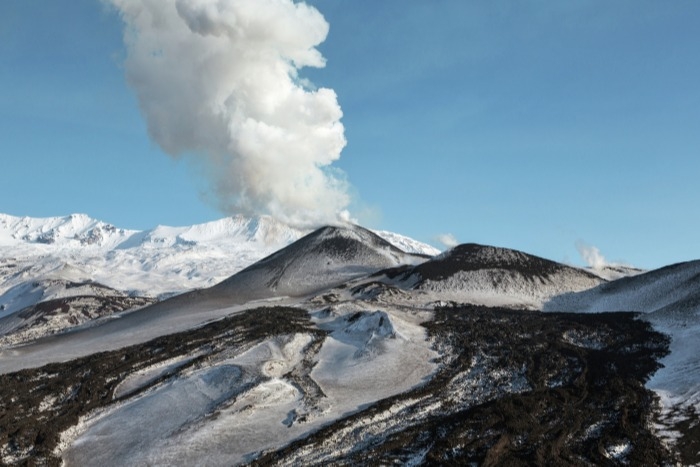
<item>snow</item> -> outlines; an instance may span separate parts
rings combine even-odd
[[[671,428],[692,409],[700,412],[700,261],[679,264],[645,273],[630,268],[596,272],[600,278],[574,268],[555,268],[540,275],[494,266],[456,269],[446,277],[423,278],[418,274],[368,277],[380,269],[424,263],[425,258],[400,251],[375,239],[372,233],[358,227],[330,228],[280,251],[306,234],[266,217],[248,218],[239,216],[188,227],[161,226],[143,232],[120,229],[80,214],[46,219],[21,218],[0,214],[0,334],[12,332],[17,312],[41,301],[79,295],[129,294],[163,298],[200,288],[143,309],[115,314],[111,319],[17,347],[0,349],[0,374],[141,343],[263,305],[288,305],[311,309],[312,323],[329,333],[313,358],[309,377],[324,395],[312,401],[290,375],[304,366],[312,336],[305,333],[266,339],[241,353],[234,353],[181,370],[200,354],[177,357],[127,375],[114,392],[119,401],[105,410],[88,415],[64,434],[61,450],[67,465],[97,464],[199,464],[205,455],[212,466],[251,461],[259,451],[281,446],[376,401],[418,386],[436,370],[436,356],[421,325],[436,304],[467,303],[540,310],[586,312],[639,311],[657,330],[671,336],[670,353],[646,385],[661,398],[662,412],[657,434],[671,444],[679,436]],[[465,406],[493,397],[498,391],[517,392],[528,390],[523,371],[508,374],[489,371],[488,355],[475,355],[470,368],[453,379],[450,385],[471,388],[463,398],[453,398],[452,403]],[[380,231],[376,234],[409,253],[436,255],[436,249],[399,235]],[[524,254],[490,247],[481,249],[479,261],[526,262]],[[628,439],[602,447],[607,457],[623,464],[631,448]],[[568,343],[597,350],[603,341],[571,331],[561,336]],[[370,431],[379,436],[385,428],[380,413]],[[433,261],[450,259],[450,251],[438,255]],[[40,411],[54,403],[50,398],[40,404]],[[345,248],[349,241],[360,246],[354,251]],[[440,405],[422,407],[423,411],[437,410]]]
[[[607,458],[612,459],[624,464],[627,464],[626,458],[627,454],[631,451],[632,447],[629,441],[625,441],[618,444],[612,445],[606,447],[604,453]]]
[[[26,368],[33,368],[53,362],[63,362],[95,353],[112,350],[149,341],[157,337],[187,330],[210,321],[230,315],[262,304],[257,302],[251,302],[244,305],[232,305],[210,300],[193,301],[176,297],[171,300],[159,303],[152,307],[141,309],[128,313],[121,313],[95,326],[77,329],[72,332],[51,336],[29,344],[0,350],[0,373],[7,373]],[[280,300],[272,304],[284,304]]]
[[[351,306],[341,306],[323,318],[317,318],[319,326],[330,331],[317,356],[317,365],[309,375],[322,389],[324,398],[307,401],[286,375],[300,364],[311,338],[303,334],[268,339],[238,355],[209,363],[204,367],[174,378],[113,408],[82,420],[80,426],[65,434],[63,456],[66,465],[82,465],[87,462],[105,465],[176,464],[198,464],[206,457],[207,465],[231,465],[249,461],[261,450],[281,446],[369,403],[409,389],[425,380],[435,369],[433,359],[437,356],[429,347],[424,330],[416,319],[397,310],[378,312]],[[374,345],[378,351],[362,352],[363,348]],[[182,362],[168,362],[168,366]]]
[[[567,294],[551,299],[544,307],[544,311],[608,312],[617,311],[634,311],[643,313],[643,318],[650,322],[655,329],[671,338],[670,353],[659,362],[663,365],[645,385],[659,396],[662,404],[662,418],[666,425],[658,427],[660,436],[672,443],[675,436],[666,426],[672,426],[678,415],[684,413],[683,409],[692,406],[700,414],[700,334],[700,260],[674,265],[601,285],[579,293]]]
[[[190,362],[203,354],[200,351],[193,354],[183,357],[178,357],[161,362],[158,364],[149,366],[127,376],[114,390],[113,398],[117,399],[129,394],[150,384],[165,375]]]
[[[146,463],[144,457],[159,441],[163,441],[185,425],[196,421],[226,400],[243,391],[254,378],[244,372],[239,367],[228,362],[222,363],[193,373],[187,378],[179,378],[168,382],[145,395],[129,401],[89,422],[87,431],[77,438],[71,446],[64,454],[64,460],[69,465],[136,465]]]
[[[266,216],[253,217],[235,216],[197,225],[181,227],[160,226],[147,231],[127,230],[93,219],[83,214],[46,218],[16,217],[0,213],[0,317],[20,310],[37,302],[60,297],[57,291],[48,292],[26,284],[60,280],[66,282],[95,282],[129,295],[162,298],[192,290],[213,286],[252,264],[306,235],[309,231],[293,228]],[[437,251],[430,246],[391,232],[379,232],[392,242],[422,254],[432,254]],[[77,296],[77,289],[64,293]]]
[[[239,216],[188,227],[172,227],[160,226],[145,232],[124,230],[81,215],[42,219],[22,218],[0,215],[0,257],[14,266],[0,269],[0,294],[30,278],[35,280],[48,279],[66,279],[66,268],[73,269],[71,279],[77,282],[91,280],[132,295],[155,297],[171,295],[198,288],[214,285],[263,257],[296,240],[306,233],[277,222],[268,217],[250,218]]]
[[[379,230],[372,231],[395,246],[407,253],[421,254],[431,256],[435,256],[441,254],[440,250],[424,243],[415,240],[392,232]]]

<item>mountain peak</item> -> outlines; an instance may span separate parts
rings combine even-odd
[[[237,298],[256,299],[274,296],[299,296],[311,293],[362,275],[403,264],[414,264],[425,260],[423,256],[409,254],[404,252],[368,229],[352,224],[324,226],[308,234],[292,244],[253,264],[215,287],[217,291]]]
[[[489,269],[499,269],[515,271],[527,275],[547,275],[566,268],[564,265],[516,250],[473,243],[459,245],[443,253],[432,260],[420,266],[421,275],[426,279],[439,280],[460,271],[473,271]]]
[[[586,271],[515,250],[472,243],[459,245],[416,266],[387,274],[388,278],[399,277],[399,284],[445,299],[457,302],[493,306],[503,306],[533,309],[540,309],[545,302],[554,295],[581,290],[599,285],[604,280]]]
[[[85,214],[71,214],[66,216],[41,218],[23,217],[17,217],[3,214],[0,218],[0,243],[5,244],[34,243],[39,244],[66,246],[73,245],[77,247],[96,244],[100,244],[104,237],[111,233],[117,233],[117,228],[111,225],[97,220]],[[120,229],[119,234],[124,234],[126,231]]]

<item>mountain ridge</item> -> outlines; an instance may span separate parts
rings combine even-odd
[[[0,417],[0,461],[9,464],[34,461],[82,465],[96,459],[106,465],[205,463],[213,465],[288,463],[350,463],[371,457],[388,464],[520,464],[524,463],[561,464],[577,459],[586,464],[699,463],[700,367],[697,363],[700,352],[700,262],[684,263],[610,282],[588,271],[511,249],[465,243],[435,256],[406,253],[375,233],[356,225],[324,226],[219,280],[212,275],[242,250],[217,248],[225,229],[160,227],[131,238],[131,247],[102,236],[101,245],[122,245],[104,255],[120,261],[109,264],[96,242],[79,247],[82,233],[95,231],[88,219],[79,216],[44,228],[25,229],[1,253],[37,248],[35,256],[0,257],[0,276],[28,285],[28,291],[41,298],[60,295],[0,318],[0,328],[11,332],[0,338],[0,398],[14,402],[4,407],[9,417]],[[106,264],[125,265],[135,259],[145,287],[163,279],[182,281],[181,273],[203,275],[209,285],[153,302],[82,278],[99,278]],[[240,234],[249,246],[280,234],[257,221],[243,225]],[[91,253],[89,260],[71,264],[83,248]],[[64,297],[72,289],[95,296]],[[63,256],[44,255],[50,248],[59,248]],[[70,321],[77,325],[67,333],[61,326]],[[129,274],[114,268],[111,275]]]
[[[299,239],[310,232],[290,227],[267,216],[250,217],[234,216],[196,225],[180,227],[160,226],[144,231],[122,229],[82,214],[43,218],[21,217],[0,214],[0,307],[4,304],[2,296],[9,290],[29,280],[41,281],[60,279],[68,279],[74,282],[98,282],[129,295],[162,298],[195,289],[209,287],[227,278],[262,258]],[[399,234],[384,232],[386,236],[404,246],[410,246],[419,253],[432,255],[439,252],[432,247]],[[68,270],[72,271],[70,277],[64,277]],[[48,295],[46,299],[58,298]]]

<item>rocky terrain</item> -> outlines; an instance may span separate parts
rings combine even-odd
[[[33,290],[53,290],[45,299],[0,317],[3,333],[0,354],[0,461],[20,465],[237,465],[376,465],[694,465],[700,462],[698,411],[700,400],[698,262],[689,262],[646,273],[636,270],[617,279],[512,250],[476,244],[461,245],[437,255],[399,249],[412,242],[348,225],[323,228],[308,234],[213,285],[158,300],[90,282],[40,282]],[[66,283],[93,295],[70,295]],[[18,263],[6,255],[4,265]]]

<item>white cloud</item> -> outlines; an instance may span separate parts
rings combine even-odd
[[[198,158],[203,164],[219,207],[226,213],[269,214],[293,224],[306,225],[330,222],[346,217],[350,198],[344,174],[332,168],[331,164],[338,159],[346,143],[341,110],[334,91],[326,88],[313,89],[297,74],[302,67],[324,67],[325,60],[316,47],[325,40],[330,26],[314,7],[291,0],[109,0],[119,11],[126,25],[124,39],[128,52],[125,65],[127,79],[137,96],[151,136],[165,152],[175,157],[186,155]]]

